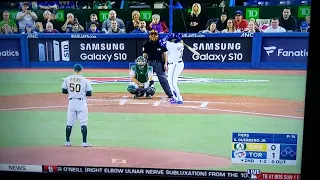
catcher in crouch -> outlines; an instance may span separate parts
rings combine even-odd
[[[128,86],[127,90],[132,94],[134,94],[133,98],[137,99],[137,98],[145,96],[147,99],[151,99],[154,94],[155,94],[156,90],[154,86],[154,81],[152,80],[153,74],[153,67],[148,65],[146,60],[143,56],[139,56],[135,61],[135,64],[131,66],[130,74],[131,80],[132,81]]]

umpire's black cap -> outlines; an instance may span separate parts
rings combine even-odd
[[[83,68],[81,64],[75,64],[74,66],[74,70],[77,72],[81,71]]]

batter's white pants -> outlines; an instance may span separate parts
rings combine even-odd
[[[173,95],[173,98],[178,101],[183,101],[183,99],[180,93],[180,91],[178,85],[178,78],[182,72],[184,68],[184,63],[183,61],[179,61],[179,63],[168,64],[168,82]]]
[[[88,109],[87,102],[85,99],[81,100],[77,99],[70,99],[69,102],[67,114],[67,126],[73,126],[77,119],[79,119],[80,123],[80,126],[87,126],[88,124]]]

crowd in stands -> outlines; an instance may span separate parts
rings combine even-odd
[[[118,18],[115,10],[111,10],[109,13],[109,17],[103,23],[99,23],[97,14],[90,14],[90,20],[84,24],[80,24],[77,18],[71,13],[66,14],[66,20],[62,27],[58,27],[55,14],[58,9],[69,9],[75,8],[76,4],[74,1],[45,1],[41,2],[21,2],[17,4],[6,4],[10,7],[17,5],[19,10],[15,19],[10,19],[9,11],[3,11],[3,19],[0,23],[0,34],[29,33],[147,33],[152,29],[156,30],[160,33],[168,33],[169,29],[166,22],[162,20],[159,14],[153,14],[151,23],[140,20],[140,15],[139,11],[134,10],[131,16],[131,20],[125,21],[124,19]],[[292,16],[290,8],[284,7],[282,14],[278,17],[270,18],[264,23],[259,23],[254,19],[245,19],[242,11],[239,10],[235,12],[232,17],[228,17],[226,13],[221,13],[220,18],[208,18],[201,15],[201,5],[198,3],[193,3],[191,12],[190,12],[186,21],[187,29],[189,33],[214,33],[261,32],[309,32],[310,28],[310,16],[306,17],[304,22],[298,25],[296,17]],[[94,1],[94,8],[99,9],[112,9],[112,2],[108,1]],[[40,9],[44,10],[43,15],[43,20],[39,22],[39,18],[33,9]]]

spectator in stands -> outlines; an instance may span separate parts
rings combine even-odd
[[[72,30],[72,24],[74,20],[74,15],[72,13],[68,13],[67,16],[67,18],[64,24],[61,28],[62,31],[69,32]]]
[[[256,31],[256,26],[254,21],[249,21],[248,24],[248,30],[244,32],[253,33],[258,32],[260,31]]]
[[[31,27],[33,31],[35,28],[35,22],[38,18],[36,14],[30,10],[29,11],[29,7],[28,3],[24,3],[21,11],[17,13],[16,18],[19,24],[19,30],[20,32],[24,32],[27,24],[31,24]]]
[[[45,12],[44,10],[43,17],[43,21],[39,24],[37,23],[35,24],[39,26],[39,31],[41,32],[45,29],[42,27],[46,27],[46,25],[49,21],[50,22],[53,24],[53,27],[57,27],[58,25],[58,24],[55,18],[57,17],[48,10],[46,10]]]
[[[277,33],[282,32],[286,32],[286,29],[282,28],[284,27],[279,26],[279,19],[277,18],[272,18],[271,21],[271,26],[267,27],[263,32],[268,33],[273,33],[271,32]]]
[[[225,28],[222,32],[223,33],[238,33],[242,32],[240,30],[235,28],[235,23],[234,19],[228,19],[227,24],[226,30]]]
[[[301,23],[300,27],[301,27],[304,22],[307,24],[309,29],[310,29],[310,26],[311,16],[306,16],[305,19],[305,21]],[[302,28],[300,28],[300,29],[301,29]],[[309,31],[308,30],[308,32],[309,32]]]
[[[87,32],[90,33],[100,33],[99,29],[98,31],[97,23],[95,22],[91,22],[90,27],[89,25],[89,29],[87,29]]]
[[[201,18],[204,18],[200,15],[201,13],[201,5],[198,3],[194,3],[192,6],[192,10],[189,15],[188,18],[188,22],[189,30],[188,28],[189,33],[196,33],[205,28],[204,27],[203,21],[205,20]]]
[[[17,33],[18,31],[18,29],[16,23],[12,20],[9,19],[10,17],[9,11],[4,11],[3,14],[3,19],[0,23],[0,31],[4,34],[8,34]]]
[[[307,26],[310,26],[311,18],[311,16],[306,16],[305,18],[305,22],[309,25]]]
[[[131,32],[133,33],[149,33],[149,32],[146,28],[146,22],[144,21],[140,21],[139,23],[139,27],[136,29]]]
[[[43,22],[36,22],[36,28],[33,30],[37,32],[37,33],[41,32],[45,31],[44,30],[42,23]],[[44,27],[45,27],[45,26],[44,25]]]
[[[26,24],[24,31],[21,32],[21,34],[34,34],[32,33],[37,34],[37,32],[33,29],[33,25],[31,24]]]
[[[249,23],[252,22],[253,22],[254,26],[255,32],[261,32],[260,28],[258,24],[254,18],[250,18],[252,19],[249,19],[248,25],[248,33],[250,30],[250,24]]]
[[[109,13],[109,15],[108,19],[107,19],[103,22],[102,29],[103,32],[109,32],[107,31],[111,30],[111,21],[116,21],[118,26],[121,30],[122,31],[126,32],[125,25],[123,21],[124,20],[122,20],[118,18],[117,19],[117,15],[115,11],[113,10],[112,9]]]
[[[61,30],[66,32],[67,33],[71,32],[73,28],[74,23],[75,24],[79,24],[78,25],[81,31],[84,31],[84,29],[79,23],[77,19],[77,17],[76,19],[72,13],[68,13],[67,15],[67,19],[65,23],[61,28]]]
[[[57,4],[59,9],[74,9],[75,8],[75,4],[74,1],[59,1]]]
[[[81,25],[77,22],[79,21],[73,21],[72,25],[72,29],[71,29],[70,33],[84,33],[84,30],[80,28]]]
[[[19,7],[19,10],[22,10],[22,8],[24,4],[24,3],[28,3],[28,4],[30,8],[31,9],[36,10],[34,9],[38,9],[38,3],[35,1],[31,1],[33,2],[27,1],[29,2],[19,2],[19,4],[17,8],[18,9]]]
[[[119,22],[115,20],[111,20],[110,24],[111,22],[111,29],[109,29],[107,33],[125,33],[125,31],[124,30],[119,28],[117,23]]]
[[[200,33],[219,33],[219,32],[216,27],[217,27],[216,23],[214,22],[212,22],[207,29],[199,32]]]
[[[291,11],[290,7],[287,7],[283,9],[282,15],[279,19],[279,26],[283,27],[288,32],[292,32],[296,30],[297,28],[298,30],[297,26],[298,27],[296,18],[291,15]]]
[[[296,32],[310,32],[310,28],[308,24],[306,23],[308,22],[302,22],[300,26],[300,29],[296,30]]]
[[[60,32],[56,29],[54,29],[53,23],[49,22],[46,23],[46,29],[42,32],[45,33],[58,33]]]
[[[235,12],[235,24],[234,24],[236,29],[239,29],[241,31],[248,31],[248,22],[247,20],[243,18],[243,14],[242,11],[239,10]]]
[[[0,34],[13,34],[14,33],[8,24],[4,24],[0,29]]]
[[[152,29],[157,31],[159,33],[168,33],[169,31],[169,30],[165,22],[164,21],[160,21],[160,15],[156,14],[153,14],[152,17],[152,22],[149,24],[148,29],[148,30],[152,30]]]
[[[98,16],[95,14],[91,14],[90,17],[90,21],[86,23],[86,30],[89,31],[91,24],[94,23],[96,24],[98,30],[100,31],[101,29],[101,24],[98,20]]]
[[[58,3],[57,3],[54,1],[39,1],[38,4],[38,8],[42,10],[46,10],[50,11],[50,12],[55,14],[58,8]]]
[[[133,11],[132,14],[132,20],[127,22],[126,27],[126,33],[130,33],[134,30],[138,28],[139,28],[140,16],[140,12],[138,11]]]
[[[221,13],[220,18],[217,22],[217,30],[220,31],[221,31],[227,28],[227,17],[226,13]]]

